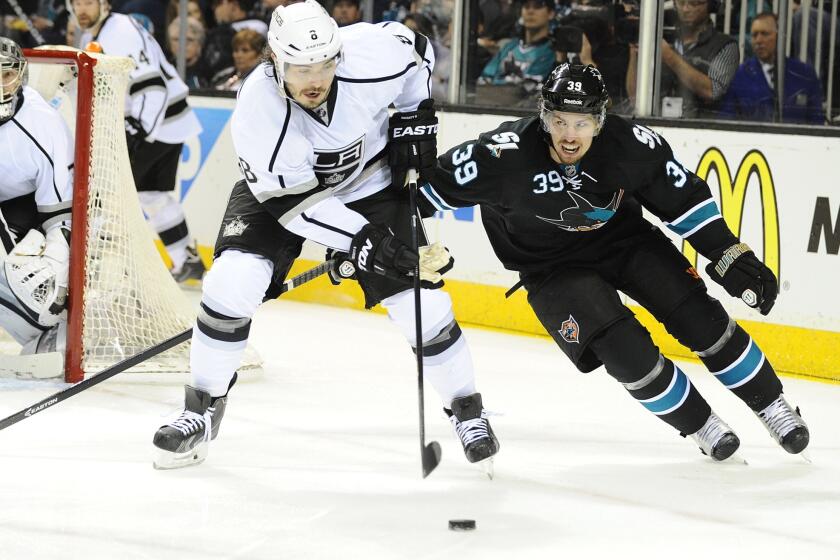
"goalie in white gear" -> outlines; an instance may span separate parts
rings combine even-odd
[[[435,166],[437,121],[430,94],[433,53],[429,40],[396,22],[377,25],[362,23],[340,29],[316,1],[308,1],[274,9],[268,35],[272,58],[253,71],[241,86],[232,121],[232,134],[243,177],[233,188],[216,244],[214,265],[205,279],[199,315],[193,332],[191,355],[192,383],[186,387],[185,410],[177,420],[160,428],[154,436],[158,468],[175,468],[198,463],[206,457],[208,442],[216,436],[249,332],[252,316],[263,299],[275,297],[305,238],[315,241],[344,256],[344,262],[353,264],[369,308],[380,302],[409,343],[415,347],[415,310],[410,276],[419,257],[410,247],[410,218],[403,178],[410,167],[422,174]],[[440,244],[421,251],[422,311],[425,380],[438,392],[471,463],[491,457],[499,450],[475,387],[473,366],[467,343],[453,315],[449,296],[439,289],[442,275],[451,265],[451,257]],[[393,103],[399,112],[389,119],[388,106]],[[343,265],[336,273],[349,276]]]
[[[6,38],[0,38],[0,266],[0,324],[23,348],[22,353],[63,351],[65,336],[69,257],[69,234],[72,199],[73,140],[67,126],[59,114],[34,90],[27,86],[28,69],[26,60],[17,44]]]
[[[83,47],[92,41],[98,42],[104,54],[131,57],[137,67],[131,72],[125,119],[126,135],[134,180],[144,212],[163,243],[173,263],[171,271],[177,281],[200,280],[206,271],[190,235],[182,207],[175,190],[177,169],[184,142],[200,133],[202,127],[187,102],[188,88],[165,57],[158,43],[139,23],[127,15],[110,12],[110,3],[106,0],[67,0],[68,10],[83,29],[78,45]]]

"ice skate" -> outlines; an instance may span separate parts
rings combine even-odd
[[[704,425],[696,432],[690,435],[698,445],[702,453],[717,461],[722,461],[728,459],[736,452],[740,445],[740,441],[736,434],[715,414],[711,413]]]
[[[180,468],[201,463],[207,458],[209,442],[217,437],[227,402],[227,395],[213,398],[207,392],[185,385],[185,409],[177,419],[159,428],[155,434],[153,441],[157,455],[153,465],[157,469],[171,469]],[[235,374],[230,386],[237,380]]]
[[[772,436],[786,452],[793,454],[800,454],[809,445],[809,430],[801,416],[798,408],[794,409],[785,399],[782,394],[774,401],[762,410],[756,413]]]
[[[482,402],[480,392],[463,397],[457,398],[451,403],[451,409],[444,409],[448,416],[463,446],[466,457],[470,463],[482,462],[482,467],[491,479],[493,475],[492,464],[492,458],[499,450],[499,443],[493,432],[482,406]]]
[[[174,279],[180,284],[186,283],[191,280],[201,281],[207,269],[194,247],[187,247],[186,250],[189,255],[179,269],[171,268],[171,273]]]

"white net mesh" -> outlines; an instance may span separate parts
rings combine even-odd
[[[153,345],[189,327],[193,323],[194,313],[187,300],[165,267],[143,216],[134,184],[127,152],[123,120],[128,77],[134,62],[126,58],[98,56],[94,69],[93,125],[90,137],[91,149],[88,205],[88,220],[83,331],[83,369],[87,372],[97,371]],[[142,365],[148,370],[186,369],[188,345],[182,345]],[[81,134],[77,133],[77,141],[82,141]]]
[[[52,105],[57,107],[74,131],[76,142],[87,142],[91,147],[87,211],[87,237],[82,329],[83,371],[88,376],[156,344],[192,326],[196,311],[168,272],[154,242],[154,234],[145,221],[134,184],[127,149],[124,128],[124,107],[129,74],[135,64],[130,59],[93,54],[97,61],[94,69],[91,131],[75,130],[76,84],[66,66],[42,63],[37,57],[30,57],[30,86],[35,87]],[[135,367],[132,371],[189,371],[189,344],[182,344]],[[243,368],[259,366],[259,357],[249,348]]]

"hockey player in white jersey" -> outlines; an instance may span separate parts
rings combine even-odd
[[[0,324],[23,348],[22,353],[28,354],[63,350],[66,330],[66,317],[63,312],[67,299],[69,256],[69,235],[72,199],[73,140],[66,124],[56,110],[43,100],[35,90],[27,87],[27,62],[17,44],[9,39],[0,37]]]
[[[130,57],[136,64],[135,70],[131,73],[125,118],[126,132],[132,170],[141,205],[150,223],[159,236],[173,262],[172,275],[180,282],[203,277],[205,269],[190,236],[183,210],[177,195],[171,194],[176,185],[176,173],[184,142],[202,131],[200,124],[187,102],[188,88],[165,57],[158,43],[141,25],[129,16],[110,12],[110,3],[106,0],[68,0],[68,8],[83,31],[78,44],[83,47],[93,41],[98,42],[105,54]]]
[[[264,298],[275,297],[294,259],[299,255],[304,237],[350,257],[369,308],[380,302],[395,325],[414,347],[414,303],[409,274],[419,257],[406,243],[410,238],[410,220],[403,178],[410,167],[425,175],[435,166],[437,121],[430,95],[433,51],[426,38],[395,22],[377,25],[363,23],[340,29],[316,1],[311,0],[274,9],[268,34],[271,58],[251,73],[240,90],[232,121],[232,135],[244,179],[234,186],[215,247],[216,261],[204,281],[201,305],[192,340],[191,360],[192,382],[186,388],[185,410],[177,420],[160,428],[154,436],[158,468],[176,468],[200,462],[206,457],[208,442],[216,436],[248,337],[252,316]],[[437,392],[471,463],[495,455],[499,445],[484,414],[480,393],[476,392],[472,361],[465,338],[453,316],[450,297],[440,289],[440,274],[452,266],[448,252],[437,244],[434,250],[421,249],[422,313],[425,378]],[[389,119],[388,106],[393,103],[398,111]]]

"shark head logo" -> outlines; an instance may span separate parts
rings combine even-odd
[[[559,219],[546,218],[541,216],[536,217],[567,231],[588,231],[600,228],[615,214],[623,196],[623,189],[620,189],[613,197],[609,204],[604,207],[595,206],[582,196],[571,191],[566,191],[576,206],[562,210]]]

